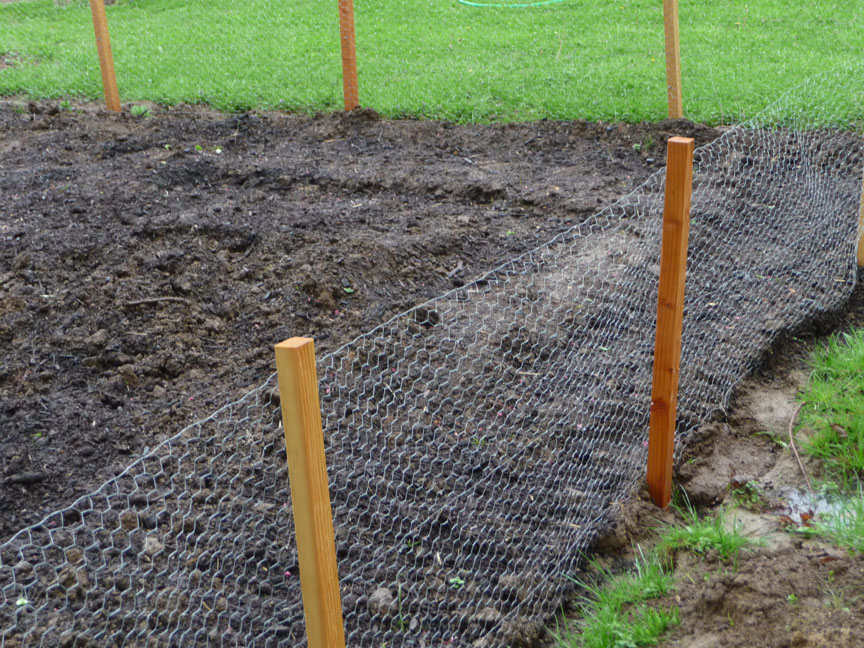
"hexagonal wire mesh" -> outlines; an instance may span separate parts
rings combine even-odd
[[[610,208],[468,285],[406,312],[318,361],[347,643],[351,646],[522,646],[535,638],[573,585],[562,575],[572,571],[629,490],[644,475],[664,179],[660,173]],[[95,492],[0,545],[0,647],[35,646],[297,646],[306,643],[275,379],[272,375],[263,385],[166,441]],[[810,82],[836,85],[835,106],[807,106],[809,83],[786,95],[761,116],[696,151],[677,434],[681,440],[727,405],[732,391],[778,335],[844,303],[853,288],[862,172],[861,122],[848,119],[863,102],[860,68],[840,70]]]

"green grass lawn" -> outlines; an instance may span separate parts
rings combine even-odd
[[[553,119],[658,120],[666,116],[665,71],[662,5],[661,0],[568,1],[532,8],[474,8],[449,0],[355,0],[360,102],[388,116],[411,115],[465,121]],[[301,111],[333,110],[342,107],[337,0],[119,0],[107,10],[122,101],[149,100],[166,104],[203,102],[227,111],[256,108]],[[757,113],[785,89],[817,73],[842,65],[864,61],[864,4],[859,0],[681,0],[679,6],[685,117],[709,123],[737,121]],[[80,0],[23,0],[0,4],[0,96],[100,98],[101,84],[88,3]]]
[[[807,452],[823,461],[831,477],[838,479],[847,485],[859,486],[864,474],[864,329],[857,329],[845,334],[832,336],[827,343],[814,351],[810,360],[812,371],[806,390],[800,397],[802,402],[801,426],[813,432],[803,446]]]

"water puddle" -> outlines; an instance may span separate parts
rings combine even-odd
[[[780,496],[786,504],[785,515],[789,517],[793,523],[799,526],[806,525],[811,518],[821,518],[826,515],[835,515],[841,512],[848,503],[849,498],[836,495],[828,495],[821,493],[812,494],[806,491],[791,489],[780,490]]]

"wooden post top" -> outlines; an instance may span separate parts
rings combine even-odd
[[[314,340],[312,338],[302,337],[292,337],[275,345],[275,349],[296,349],[311,343],[314,344]]]

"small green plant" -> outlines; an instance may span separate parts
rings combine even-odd
[[[715,549],[722,560],[736,559],[741,549],[752,543],[752,540],[743,535],[737,522],[733,522],[731,528],[727,528],[723,508],[719,509],[713,518],[701,518],[688,501],[684,508],[677,505],[673,505],[686,522],[680,527],[670,527],[664,531],[658,545],[659,550],[664,551],[686,549],[703,554]]]
[[[760,436],[764,436],[779,446],[785,449],[789,447],[788,441],[782,436],[771,430],[765,430],[754,433],[755,435]]]
[[[140,118],[145,118],[150,116],[150,111],[149,107],[141,105],[133,105],[130,110],[133,117]]]
[[[646,601],[666,595],[673,588],[673,578],[667,571],[656,553],[647,557],[640,551],[632,572],[614,576],[595,562],[593,564],[599,575],[599,584],[592,584],[568,577],[586,590],[581,609],[582,619],[573,624],[568,624],[565,620],[551,633],[556,645],[560,648],[622,648],[656,644],[658,637],[668,629],[679,623],[679,612],[677,608],[663,609],[649,606]]]
[[[848,333],[831,337],[827,343],[813,352],[810,359],[812,371],[806,390],[801,395],[802,407],[799,428],[811,429],[814,433],[803,445],[806,452],[823,461],[829,473],[840,478],[845,485],[854,484],[864,473],[864,388],[864,329],[858,329]]]
[[[797,604],[799,599],[798,598],[794,593],[790,593],[786,598],[787,602],[791,605],[793,605]]]
[[[764,494],[761,484],[755,480],[749,480],[742,483],[737,483],[732,485],[731,495],[737,504],[744,508],[755,511],[762,511],[764,507]]]
[[[819,486],[819,493],[826,497],[837,496],[843,493],[843,492],[840,486],[836,481],[830,480],[826,480],[821,482]]]
[[[465,581],[458,577],[452,577],[448,581],[452,589],[458,590],[464,585]]]
[[[68,112],[72,110],[72,106],[70,101],[68,100],[63,100],[59,102],[58,106],[60,110]]]
[[[636,152],[650,151],[654,144],[654,139],[650,136],[646,136],[641,142],[635,143],[632,146],[633,150]]]
[[[825,587],[820,588],[825,598],[825,606],[835,610],[843,611],[847,614],[851,613],[851,606],[856,603],[864,597],[864,595],[849,596],[849,591],[853,587],[848,587],[841,589],[837,589],[834,585],[834,571],[830,570],[827,577]]]

